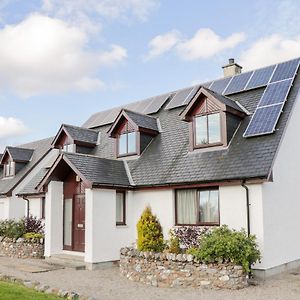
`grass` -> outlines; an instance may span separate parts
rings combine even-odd
[[[1,281],[0,282],[0,299],[3,300],[32,300],[30,299],[37,300],[50,300],[61,299],[61,298],[51,295],[44,294],[36,291],[32,289],[30,289],[18,284]]]

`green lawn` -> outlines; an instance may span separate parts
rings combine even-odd
[[[61,298],[53,296],[54,295],[47,295],[25,287],[21,285],[5,282],[0,281],[0,299],[3,300],[25,300],[29,299],[38,300],[50,300],[61,299]]]

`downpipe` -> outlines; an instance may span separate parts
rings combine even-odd
[[[246,201],[247,219],[247,233],[248,237],[249,237],[251,233],[250,222],[250,204],[249,193],[249,189],[247,185],[245,183],[247,182],[244,180],[241,185],[245,190],[246,192]],[[250,278],[254,277],[252,275],[251,267],[251,265],[249,262],[249,268],[248,277]]]

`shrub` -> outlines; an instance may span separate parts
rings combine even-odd
[[[137,246],[138,250],[143,251],[148,251],[159,252],[163,251],[164,247],[164,243],[162,229],[161,225],[159,221],[156,216],[152,214],[151,208],[148,205],[143,212],[137,224],[137,231],[138,235]]]
[[[210,233],[204,235],[201,239],[201,248],[195,249],[197,248],[191,249],[188,252],[193,255],[201,261],[208,263],[217,262],[231,262],[238,265],[241,265],[245,271],[249,272],[250,270],[249,266],[256,262],[260,260],[260,252],[254,235],[247,236],[247,233],[243,230],[239,231],[231,230],[225,225],[216,229],[215,229]]]
[[[178,238],[180,245],[183,249],[197,248],[200,246],[200,242],[201,236],[211,231],[211,228],[207,227],[191,226],[178,226],[180,227],[176,227],[172,228],[170,234]]]
[[[28,239],[40,239],[44,238],[44,235],[40,233],[30,232],[26,233],[23,235],[23,238]]]
[[[43,234],[44,232],[44,225],[41,219],[38,219],[38,218],[31,215],[31,216],[28,217],[24,219],[25,225],[25,232],[28,233],[38,233]]]
[[[174,235],[172,231],[170,229],[170,239],[167,241],[166,246],[167,244],[166,252],[171,253],[173,253],[178,254],[182,252],[182,249],[180,247],[180,242],[178,237]]]
[[[24,220],[17,220],[19,221],[13,220],[5,220],[0,222],[0,235],[4,237],[12,238],[13,239],[17,239],[22,236],[25,232],[25,227]]]

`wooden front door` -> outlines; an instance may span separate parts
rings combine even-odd
[[[73,222],[73,251],[77,251],[84,252],[85,250],[85,195],[74,195],[74,200],[73,217],[74,215]]]

